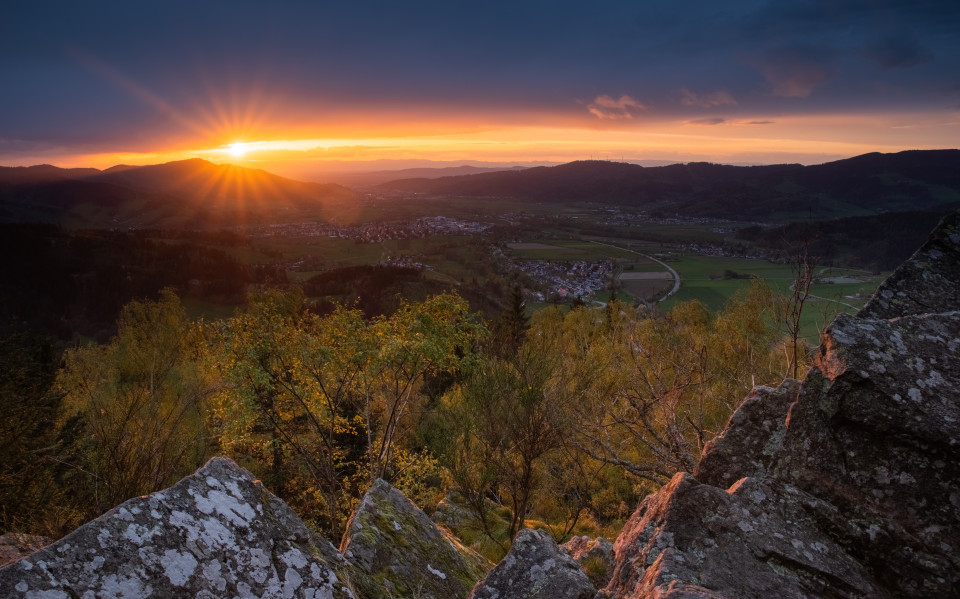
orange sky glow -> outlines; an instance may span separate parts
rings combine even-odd
[[[107,168],[117,164],[149,164],[192,158],[259,168],[294,178],[318,178],[312,174],[351,168],[351,164],[375,161],[476,161],[500,163],[553,163],[587,159],[639,161],[652,160],[766,164],[790,162],[819,163],[866,153],[951,147],[960,132],[960,115],[955,119],[912,114],[767,116],[710,122],[627,119],[611,122],[577,122],[569,118],[550,119],[540,114],[533,124],[523,125],[505,119],[487,124],[472,122],[461,124],[449,119],[431,122],[410,116],[385,115],[367,122],[315,124],[299,129],[287,119],[272,127],[253,115],[237,118],[214,112],[189,121],[195,139],[157,140],[155,150],[67,154],[57,157],[58,166]],[[32,157],[23,157],[22,164],[32,163]]]
[[[42,3],[11,3],[0,28],[0,79],[5,83],[0,114],[0,165],[52,164],[65,167],[140,165],[192,158],[257,167],[293,178],[322,181],[324,172],[397,169],[418,166],[553,164],[589,158],[647,163],[707,161],[726,164],[821,163],[871,152],[955,148],[960,137],[960,84],[958,80],[960,6],[955,2],[811,2],[807,0],[689,1],[681,12],[670,2],[609,2],[590,7],[574,2],[526,3],[384,3],[375,10],[361,3],[164,2],[136,3],[105,0],[94,6],[60,2],[54,12]]]

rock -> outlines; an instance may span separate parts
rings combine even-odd
[[[486,578],[478,583],[470,595],[470,599],[593,599],[597,591],[575,560],[561,550],[549,535],[542,531],[526,529],[518,534],[508,554],[490,573]]]
[[[348,571],[353,585],[363,598],[417,597],[423,599],[450,599],[466,597],[477,581],[493,566],[483,558],[462,545],[456,538],[437,526],[403,494],[383,480],[377,480],[366,494],[347,526],[341,549],[348,562]]]
[[[452,530],[456,530],[468,522],[474,519],[474,515],[458,491],[450,490],[438,504],[432,516],[433,521],[446,527]]]
[[[919,597],[950,596],[953,589],[960,588],[960,544],[960,312],[882,320],[840,317],[826,330],[821,353],[796,405],[791,409],[790,424],[773,471],[779,478],[831,504],[838,510],[837,521],[831,524],[842,531],[847,549],[899,595]]]
[[[55,539],[34,535],[15,533],[8,533],[0,536],[0,567],[18,560],[53,543]]]
[[[48,547],[0,570],[0,596],[5,598],[84,599],[99,597],[190,597],[203,598],[232,597],[337,598],[350,596],[333,571],[341,558],[332,545],[310,532],[285,503],[268,492],[251,474],[226,458],[214,458],[199,470],[166,490],[129,500]]]
[[[774,597],[789,599],[829,596],[882,598],[888,596],[880,587],[872,582],[865,568],[859,564],[817,524],[821,511],[832,509],[799,490],[768,479],[746,477],[727,490],[701,483],[688,473],[677,473],[668,485],[644,500],[628,522],[615,544],[617,565],[607,592],[614,597],[661,597],[675,599],[682,597],[713,597],[717,598]]]
[[[960,307],[960,215],[945,218],[928,243],[888,279],[858,316],[840,316],[826,329],[815,365],[800,387],[789,381],[777,389],[758,389],[731,418],[726,431],[706,448],[695,476],[678,474],[662,489],[644,500],[615,543],[616,568],[603,596],[620,598],[863,597],[948,598],[960,587]]]
[[[947,312],[960,309],[960,213],[955,213],[944,218],[923,246],[885,281],[857,316],[868,318],[887,319],[910,315]]]
[[[585,536],[577,536],[560,546],[560,549],[569,555],[579,564],[581,568],[595,586],[600,587],[606,586],[610,581],[615,565],[615,557],[612,543],[604,538],[592,538]]]
[[[786,419],[790,406],[797,398],[800,388],[799,380],[787,379],[777,388],[762,387],[756,388],[732,415],[723,433],[705,445],[701,459],[694,474],[699,481],[723,488],[727,487],[742,478],[759,474],[766,471],[775,453],[780,449],[786,429]]]

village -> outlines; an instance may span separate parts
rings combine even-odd
[[[377,222],[350,226],[316,222],[286,223],[257,227],[248,234],[252,237],[326,237],[348,239],[364,243],[378,243],[389,240],[421,238],[437,235],[456,235],[479,234],[489,229],[493,225],[469,221],[465,221],[441,216],[433,216],[404,221]]]

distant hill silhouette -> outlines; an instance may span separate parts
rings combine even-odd
[[[36,167],[0,167],[0,221],[13,222],[40,221],[87,227],[183,227],[198,228],[275,222],[304,217],[335,219],[345,210],[355,210],[358,197],[353,191],[339,185],[308,183],[291,180],[260,170],[228,165],[216,165],[200,158],[157,165],[135,167],[119,166],[103,171],[92,169],[61,169],[47,165]]]
[[[17,184],[34,183],[83,178],[98,175],[102,171],[92,168],[83,168],[65,169],[46,164],[23,167],[0,167],[0,184]]]
[[[315,176],[315,178],[347,186],[362,188],[374,186],[400,179],[417,178],[424,178],[429,179],[496,172],[523,170],[527,168],[522,166],[498,167],[480,167],[468,165],[461,166],[435,167],[423,167],[394,170],[385,170],[354,172],[333,172]]]
[[[603,161],[579,161],[557,166],[433,179],[418,178],[393,181],[379,186],[380,190],[422,194],[479,197],[497,196],[537,202],[582,201],[641,207],[655,214],[711,217],[744,220],[795,220],[799,218],[824,219],[936,208],[960,201],[960,150],[930,150],[887,154],[873,153],[820,165],[806,166],[794,164],[749,167],[694,163],[655,167]]]

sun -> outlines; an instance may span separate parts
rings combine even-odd
[[[227,151],[233,156],[237,158],[241,158],[247,153],[248,149],[246,144],[242,142],[236,142],[231,144],[227,147]]]

